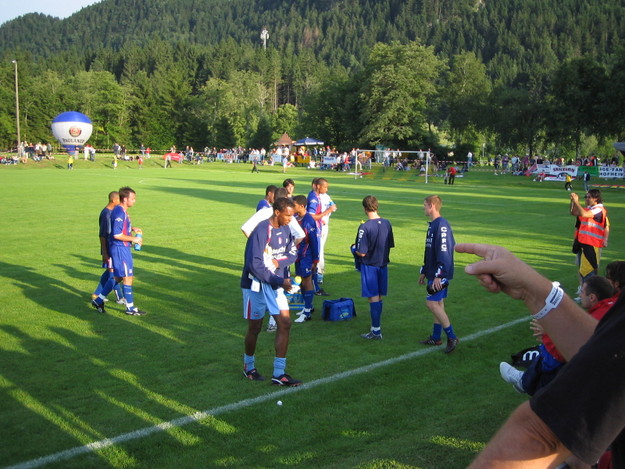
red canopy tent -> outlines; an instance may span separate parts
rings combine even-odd
[[[279,140],[274,143],[277,146],[282,146],[287,145],[285,146],[290,146],[293,144],[293,140],[289,137],[288,133],[285,132],[280,138]]]

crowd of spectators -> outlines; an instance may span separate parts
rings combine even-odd
[[[198,165],[209,162],[248,163],[255,162],[256,166],[271,165],[275,164],[289,166],[298,165],[329,170],[362,172],[371,168],[374,161],[381,162],[385,168],[392,168],[397,171],[409,171],[424,172],[426,167],[426,152],[403,152],[398,149],[379,152],[365,151],[354,148],[350,151],[340,151],[330,146],[316,146],[312,147],[296,146],[277,146],[273,149],[236,147],[230,148],[204,147],[202,151],[195,151],[192,146],[186,146],[182,151],[173,146],[167,151],[159,151],[155,153],[173,155],[171,161]],[[430,173],[444,175],[451,164],[460,172],[465,172],[475,165],[485,164],[493,168],[496,174],[528,175],[537,164],[592,166],[606,165],[619,166],[619,158],[615,156],[602,162],[597,156],[589,156],[566,160],[562,157],[550,157],[538,155],[532,157],[507,154],[498,154],[484,161],[471,163],[464,161],[440,159],[432,152],[428,162]],[[12,164],[25,163],[29,160],[37,162],[45,159],[54,160],[54,150],[52,144],[48,142],[29,143],[24,141],[14,153],[0,157],[0,164]],[[152,150],[142,144],[139,149],[127,150],[126,146],[114,143],[112,150],[117,160],[132,161],[152,157]],[[96,149],[91,145],[86,145],[84,150],[85,158],[95,162]],[[104,149],[99,151],[108,152]]]
[[[513,175],[528,175],[534,166],[544,164],[544,165],[571,166],[598,166],[602,165],[619,166],[619,158],[615,157],[602,161],[596,156],[587,156],[574,159],[566,159],[562,157],[550,157],[539,155],[531,157],[528,155],[521,157],[517,155],[499,154],[489,160],[489,164],[493,166],[496,174],[497,172],[504,173],[509,173]]]

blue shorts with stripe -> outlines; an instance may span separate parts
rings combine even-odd
[[[295,263],[295,269],[296,275],[300,276],[303,278],[310,276],[313,272],[313,264],[312,259],[307,258],[303,258]]]
[[[256,292],[250,289],[242,289],[243,297],[243,316],[245,319],[258,320],[264,318],[267,311],[272,315],[279,315],[281,310],[289,310],[288,300],[282,287],[275,290],[269,285],[264,283],[260,283],[260,290]]]
[[[360,269],[361,277],[361,296],[368,298],[378,296],[386,296],[388,287],[388,267],[379,267],[363,264],[362,264]]]
[[[110,252],[113,268],[113,273],[115,277],[133,277],[133,259],[129,247],[115,247],[111,246]]]

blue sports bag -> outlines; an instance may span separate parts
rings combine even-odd
[[[323,320],[332,321],[337,321],[348,320],[356,316],[356,313],[353,299],[349,298],[341,298],[334,300],[325,300],[323,303]]]

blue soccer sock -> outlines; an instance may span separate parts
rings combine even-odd
[[[105,270],[101,276],[99,283],[93,294],[94,295],[99,296],[103,289],[107,281],[109,280],[111,272],[107,270]]]
[[[319,283],[318,280],[318,274],[315,272],[313,272],[312,277],[314,289],[314,292],[318,292],[320,289]]]
[[[108,280],[106,282],[102,290],[102,292],[106,297],[112,290],[116,290],[117,285],[118,285],[114,277],[112,272],[109,272],[110,275]],[[116,291],[116,295],[117,297],[117,293]]]
[[[307,291],[303,292],[304,304],[304,308],[310,311],[312,310],[313,306],[314,294],[314,290],[309,290],[311,291]]]
[[[286,357],[284,358],[274,357],[274,363],[273,376],[277,378],[278,377],[284,374],[285,374],[286,366]]]
[[[444,330],[448,338],[449,339],[453,339],[457,338],[453,330],[453,327],[450,323],[450,326],[446,328],[444,328]]]
[[[439,341],[442,333],[442,325],[437,323],[434,323],[433,326],[432,338]]]
[[[246,354],[244,354],[244,371],[249,371],[254,369],[255,367],[255,356],[250,356]]]
[[[102,306],[104,303],[104,298],[106,298],[102,296],[102,294],[99,295],[99,296],[92,300],[92,302],[98,305]]]
[[[381,328],[381,317],[383,306],[383,302],[381,301],[369,303],[370,308],[371,324],[371,330],[375,332],[379,332]]]
[[[114,278],[111,282],[112,277],[112,273],[107,271],[106,273],[109,274],[109,280],[107,280],[103,286],[101,291],[96,299],[94,301],[101,306],[108,295],[112,290],[115,284]]]
[[[115,293],[116,299],[118,302],[123,299],[124,299],[124,295],[122,287],[120,283],[115,282],[115,286],[114,286],[113,290]]]
[[[115,293],[116,299],[118,301],[124,298],[124,292],[123,294],[122,284],[117,282],[112,274],[112,277],[115,282],[113,289]]]
[[[125,283],[122,287],[123,295],[126,300],[126,307],[127,311],[131,311],[134,306],[133,290],[131,285],[125,285]]]

